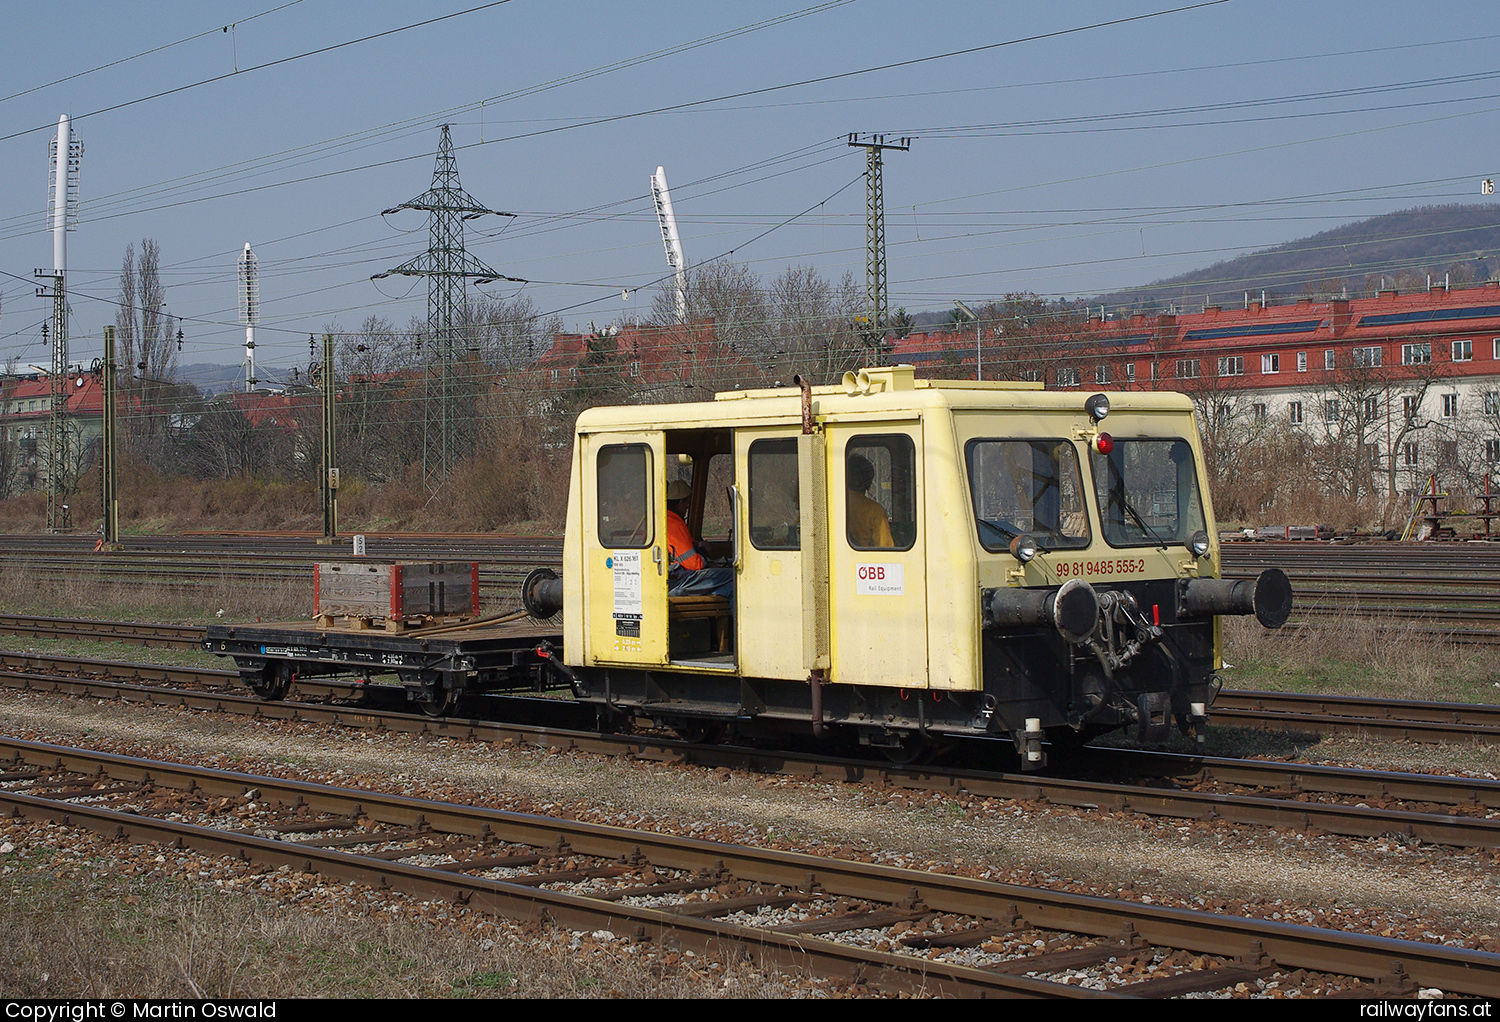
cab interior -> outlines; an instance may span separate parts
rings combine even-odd
[[[666,486],[679,479],[690,483],[691,493],[686,521],[696,546],[711,566],[732,566],[734,553],[733,514],[729,489],[734,483],[733,431],[728,429],[686,429],[665,431]],[[669,596],[669,656],[672,663],[731,668],[735,663],[733,601],[719,596]]]

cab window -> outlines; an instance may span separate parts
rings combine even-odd
[[[650,482],[652,464],[650,448],[643,444],[607,445],[600,449],[596,465],[598,504],[597,530],[600,545],[607,548],[643,548],[653,543]]]
[[[1029,534],[1041,550],[1088,547],[1091,538],[1077,450],[1071,441],[1060,439],[983,439],[970,441],[966,446],[969,480],[980,542],[988,552],[1002,552],[1018,535]]]
[[[763,550],[800,550],[800,516],[797,442],[795,438],[758,439],[751,443],[748,451],[749,515],[749,535],[753,546]]]
[[[844,463],[846,494],[846,538],[851,548],[858,550],[890,549],[907,550],[914,546],[916,531],[915,449],[911,437],[902,434],[853,437],[846,446]]]
[[[1196,461],[1189,443],[1179,438],[1116,438],[1109,455],[1093,454],[1091,458],[1096,500],[1106,541],[1114,547],[1161,546],[1188,542],[1194,533],[1206,529],[1203,501],[1198,486]]]

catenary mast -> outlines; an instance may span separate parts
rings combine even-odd
[[[254,329],[258,322],[259,299],[257,262],[249,243],[246,242],[239,261],[239,316],[246,329],[245,338],[245,392],[252,393],[258,380],[255,376],[254,355],[255,348]]]

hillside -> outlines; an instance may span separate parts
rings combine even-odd
[[[1282,300],[1373,292],[1382,287],[1397,287],[1404,291],[1425,287],[1429,273],[1435,282],[1447,277],[1453,285],[1487,279],[1500,270],[1500,204],[1426,206],[1369,218],[1165,280],[1088,299],[1090,305],[1104,304],[1111,314],[1164,311],[1171,306],[1198,308],[1206,301],[1227,306],[1241,303],[1247,291],[1254,300],[1264,290],[1269,298]]]

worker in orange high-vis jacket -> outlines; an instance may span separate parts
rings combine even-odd
[[[689,483],[683,480],[674,480],[667,486],[667,535],[670,561],[668,579],[668,592],[670,596],[689,595],[711,595],[732,597],[734,589],[734,570],[730,568],[709,568],[703,555],[697,549],[686,521],[690,503],[691,491]]]

